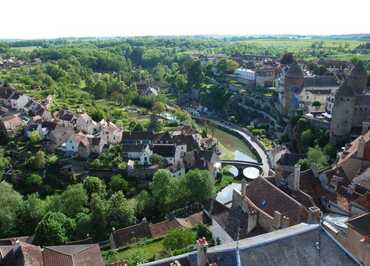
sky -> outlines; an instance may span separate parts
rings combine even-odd
[[[203,34],[232,35],[290,34],[317,35],[370,33],[370,0],[224,0],[59,0],[0,0],[0,39],[25,39],[71,37],[100,37],[123,36],[164,35],[199,35]]]

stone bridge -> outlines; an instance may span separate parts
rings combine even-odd
[[[243,175],[245,174],[243,173],[244,169],[245,169],[250,167],[258,169],[261,175],[263,173],[262,164],[263,163],[249,161],[231,160],[221,160],[220,162],[222,168],[226,166],[234,166],[238,171],[238,173],[237,178],[241,178],[239,179],[245,178],[249,178]]]

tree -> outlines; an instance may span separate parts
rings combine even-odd
[[[321,103],[318,101],[314,101],[312,104],[312,106],[316,108],[317,109],[319,109],[321,107]]]
[[[36,154],[33,161],[33,167],[36,169],[44,169],[46,165],[46,159],[45,154],[44,152],[40,150],[41,151],[36,152]]]
[[[196,231],[196,238],[198,239],[203,238],[203,237],[207,239],[208,242],[212,242],[213,240],[212,233],[204,224],[200,224],[195,227]]]
[[[98,194],[93,194],[90,203],[91,216],[90,225],[93,229],[91,232],[91,236],[96,240],[105,240],[108,235],[110,231],[111,233],[112,228],[108,228],[108,222],[107,224],[108,219],[107,217],[109,205],[109,203],[101,198]]]
[[[321,151],[319,147],[315,147],[315,148],[310,147],[308,150],[307,155],[307,159],[309,163],[311,166],[314,165],[318,168],[320,169],[324,168],[328,166],[328,160],[326,155]]]
[[[189,246],[190,245],[194,244],[195,240],[195,236],[194,235],[190,230],[182,229],[176,229],[167,234],[163,241],[163,244],[166,250],[169,250],[171,253],[177,250],[182,249]]]
[[[186,201],[192,203],[197,202],[201,202],[199,203],[205,202],[210,199],[213,195],[214,191],[214,182],[212,178],[207,170],[191,170],[186,174],[182,180],[181,184],[179,187],[180,191],[184,191],[185,195]]]
[[[217,69],[218,73],[223,75],[224,74],[230,74],[234,73],[235,70],[239,67],[239,63],[231,59],[221,59],[217,64]]]
[[[160,169],[154,174],[152,184],[151,182],[150,189],[156,207],[163,213],[165,213],[170,210],[170,208],[175,199],[175,180],[172,174],[169,170],[165,169]]]
[[[128,226],[134,223],[135,221],[135,216],[134,209],[130,206],[129,205],[127,200],[124,195],[121,191],[114,193],[111,197],[108,204],[109,204],[108,216],[109,225],[118,229],[119,228],[123,228]]]
[[[87,193],[82,184],[75,184],[77,185],[72,185],[68,186],[66,190],[61,194],[59,198],[59,202],[61,206],[61,209],[63,213],[70,217],[74,217],[78,214],[86,211],[86,207],[88,199],[88,197]]]
[[[86,177],[83,183],[83,186],[84,188],[90,196],[92,193],[96,193],[103,196],[106,192],[106,186],[104,182],[100,178],[93,176],[90,176]]]
[[[26,177],[25,180],[25,184],[28,191],[37,191],[43,183],[43,180],[41,176],[37,174],[31,174],[31,175]]]
[[[156,132],[160,131],[162,127],[162,123],[161,122],[156,116],[157,115],[152,114],[150,117],[150,122],[148,128],[149,131]]]
[[[153,112],[157,114],[159,114],[165,111],[166,109],[165,104],[161,102],[157,101],[158,102],[155,102],[152,108]]]
[[[5,155],[3,149],[0,148],[0,182],[1,182],[4,176],[6,170],[10,165],[10,161]]]
[[[62,213],[58,212],[50,212],[46,214],[36,228],[33,241],[34,244],[43,246],[48,245],[59,245],[63,244],[70,239],[75,229],[75,222],[73,219],[69,218]]]
[[[86,237],[91,234],[89,233],[94,230],[91,226],[91,214],[81,213],[79,213],[76,218],[76,228],[74,233],[74,237],[77,239],[81,239],[88,238]]]
[[[302,132],[300,139],[300,142],[303,147],[304,150],[306,150],[309,146],[313,145],[314,140],[314,136],[312,130],[310,129],[308,129]]]
[[[120,175],[115,175],[111,177],[111,180],[109,184],[110,187],[113,192],[124,191],[122,192],[127,192],[128,188],[128,182]]]
[[[21,206],[22,202],[22,196],[17,192],[13,188],[9,183],[4,181],[0,183],[0,201],[1,205],[0,210],[0,237],[5,237],[16,234],[16,210]]]
[[[44,201],[40,199],[37,193],[28,196],[26,200],[23,201],[17,210],[17,215],[16,224],[18,231],[20,235],[32,235],[35,229],[38,224],[42,219],[46,212],[46,205]]]
[[[35,130],[31,132],[30,138],[30,142],[33,144],[39,143],[41,141],[41,137],[39,132],[36,130]]]

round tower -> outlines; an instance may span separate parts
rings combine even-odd
[[[350,76],[348,77],[349,83],[349,84],[352,88],[354,93],[357,95],[363,94],[366,91],[367,87],[367,81],[368,79],[366,70],[361,62],[358,62],[352,70]]]
[[[299,92],[302,88],[304,83],[304,76],[303,72],[301,68],[298,64],[297,62],[293,62],[289,67],[289,68],[285,76],[284,83],[284,101],[285,113],[288,114],[297,107],[295,101],[294,94]]]
[[[331,141],[334,143],[343,140],[348,137],[350,133],[352,128],[352,124],[356,99],[354,92],[350,83],[349,79],[346,79],[338,89],[335,94],[334,104],[332,112],[332,117],[330,127],[330,131]]]

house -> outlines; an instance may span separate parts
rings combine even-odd
[[[123,157],[127,160],[132,160],[137,161],[139,165],[149,165],[151,164],[150,159],[153,153],[148,144],[123,144]]]
[[[0,265],[3,266],[63,266],[104,266],[99,245],[97,244],[75,245],[47,246],[42,249],[41,247],[30,244],[20,241],[10,246],[0,246]]]
[[[76,129],[80,131],[84,132],[88,134],[92,134],[95,132],[97,125],[97,124],[88,114],[84,113],[77,115],[76,124]]]
[[[329,266],[346,266],[363,265],[347,250],[323,227],[317,224],[306,224],[302,223],[297,225],[261,235],[236,241],[229,243],[212,247],[208,247],[207,239],[199,239],[196,244],[196,251],[191,252],[160,260],[143,264],[143,266],[168,266],[172,265],[181,266],[202,266],[207,265],[228,266],[253,265],[251,266],[303,265],[312,266],[316,265]]]
[[[43,252],[43,256],[44,266],[60,265],[67,266],[100,266],[104,265],[101,255],[100,248],[98,244],[86,244],[84,245],[74,245],[52,246],[48,246],[44,248]]]
[[[103,120],[98,124],[100,124],[101,132],[102,136],[106,138],[108,144],[117,144],[121,143],[123,135],[123,133],[122,129],[113,123],[109,121],[107,122],[104,120]]]
[[[153,153],[161,156],[167,161],[168,165],[174,165],[178,163],[180,161],[181,157],[181,152],[179,148],[174,144],[154,144],[151,149],[152,149]]]
[[[242,83],[250,85],[254,85],[255,83],[255,74],[256,74],[254,70],[242,68],[239,68],[235,70],[234,75],[237,77],[238,81],[242,82]]]
[[[77,118],[76,118],[75,114],[67,110],[62,109],[57,112],[54,113],[54,116],[57,120],[58,124],[59,124],[64,127],[74,128],[75,127]]]
[[[90,144],[87,135],[86,135],[81,132],[77,133],[75,133],[69,136],[66,140],[59,148],[59,150],[69,155],[73,155],[78,153],[82,158],[86,158],[90,155],[91,151],[90,148]]]
[[[111,248],[116,248],[127,245],[145,238],[158,238],[163,236],[170,232],[171,230],[183,228],[192,228],[199,224],[203,224],[208,222],[208,219],[205,213],[201,211],[184,218],[179,218],[167,219],[157,223],[153,224],[148,222],[145,218],[139,223],[131,226],[113,231],[110,236],[110,240]]]
[[[234,190],[230,208],[225,208],[220,212],[213,214],[212,205],[209,211],[213,220],[215,231],[213,231],[216,237],[227,240],[247,237],[284,228],[304,222],[307,223],[317,223],[320,221],[321,211],[315,204],[311,197],[299,189],[299,183],[300,173],[296,173],[295,179],[294,176],[290,184],[281,184],[270,177],[268,181],[268,179],[260,177],[251,182],[247,185],[245,181],[242,182],[241,192]]]
[[[18,92],[14,92],[11,97],[8,98],[9,104],[12,109],[18,110],[22,110],[26,104],[30,101],[30,97],[26,95],[22,94]]]
[[[149,145],[153,144],[153,139],[154,141],[155,135],[151,132],[123,132],[122,135],[122,142],[124,145],[127,144],[149,144]]]
[[[102,153],[104,148],[107,144],[106,138],[104,137],[99,136],[95,136],[89,135],[88,138],[90,144],[91,152],[96,154],[100,154]]]
[[[13,133],[17,130],[24,126],[24,124],[21,118],[17,115],[7,115],[9,116],[1,117],[0,120],[0,131],[1,135],[7,136]]]
[[[265,88],[268,87],[272,87],[274,82],[275,76],[275,69],[272,67],[268,66],[264,66],[256,69],[255,74],[255,78],[256,86]]]

